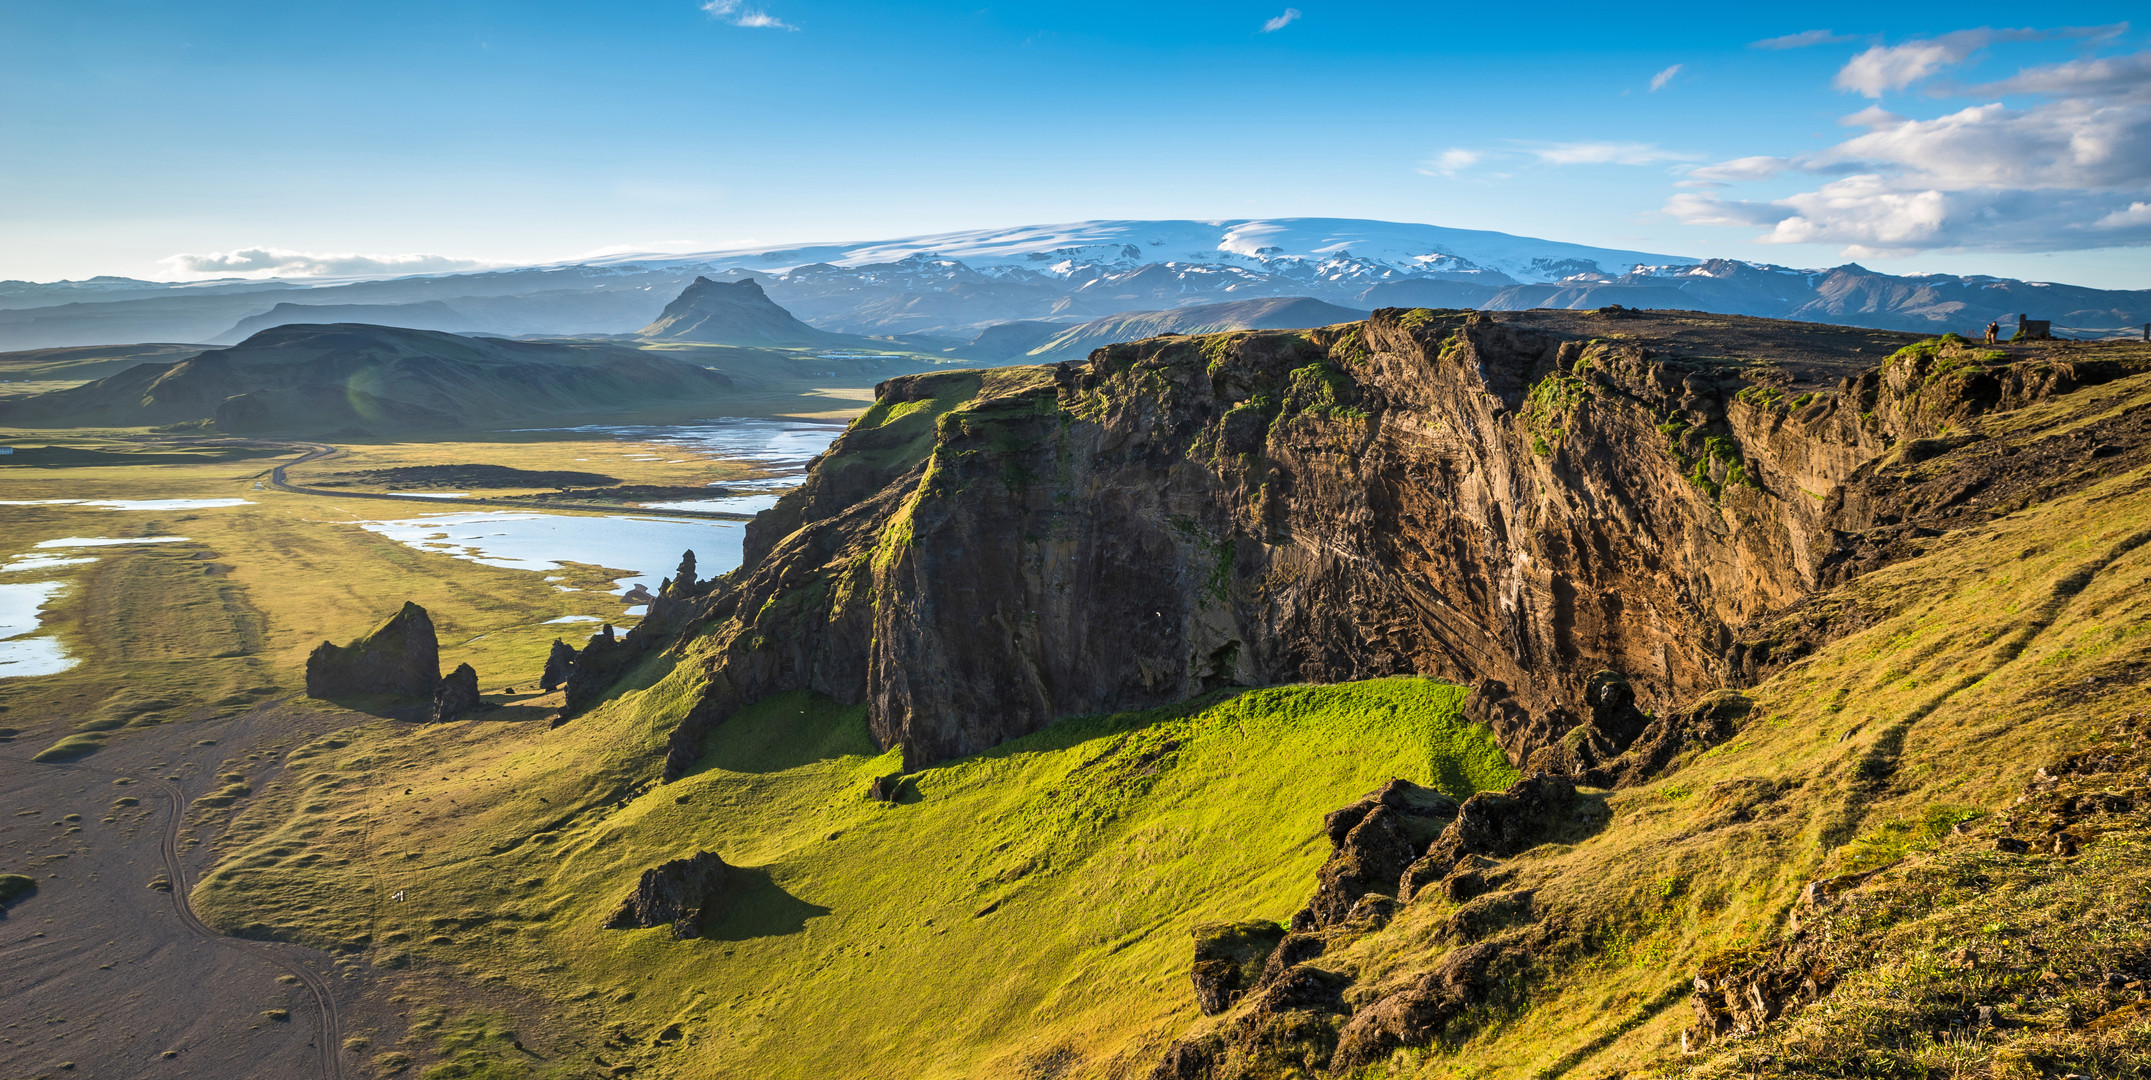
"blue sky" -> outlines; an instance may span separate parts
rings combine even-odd
[[[353,254],[411,267],[561,259],[594,252],[841,240],[1088,218],[1330,216],[1419,221],[1635,249],[1822,266],[1855,260],[1892,271],[1975,272],[2151,289],[2151,25],[2127,26],[2132,3],[1726,5],[1266,3],[979,3],[683,0],[306,3],[298,0],[0,0],[0,277],[167,276],[219,265],[212,253],[260,247],[293,253],[291,266],[348,267]]]

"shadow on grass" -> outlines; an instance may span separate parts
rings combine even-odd
[[[777,884],[764,867],[728,867],[725,902],[720,913],[706,917],[700,929],[702,937],[717,941],[738,941],[802,933],[808,920],[829,914],[831,909],[794,897]]]
[[[845,706],[814,692],[800,691],[776,695],[742,709],[712,731],[704,743],[704,753],[695,772],[713,769],[754,774],[779,772],[842,756],[874,757],[882,753],[868,734],[865,706]]]

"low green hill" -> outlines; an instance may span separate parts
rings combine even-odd
[[[210,420],[221,430],[243,434],[372,434],[432,430],[721,400],[732,386],[729,378],[700,366],[616,344],[513,341],[363,324],[292,324],[264,330],[238,345],[166,363],[142,363],[81,386],[0,404],[0,423],[23,426],[151,426]]]

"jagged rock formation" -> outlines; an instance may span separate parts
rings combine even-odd
[[[905,748],[907,767],[980,750],[1068,715],[1152,706],[1220,686],[1425,674],[1479,684],[1480,709],[1516,762],[1527,762],[1592,715],[1597,740],[1572,746],[1573,768],[1598,769],[1627,748],[1637,709],[1663,719],[1708,690],[1753,677],[1804,645],[1769,639],[1771,621],[1822,587],[1903,556],[1929,514],[1963,506],[1964,492],[1909,506],[1863,482],[1976,416],[2119,375],[2118,365],[2052,352],[1907,348],[1908,335],[1685,313],[1597,312],[1451,313],[1384,310],[1365,323],[1300,333],[1258,332],[1116,344],[1081,364],[896,378],[796,490],[750,526],[743,565],[695,603],[689,622],[715,636],[708,691],[676,735],[665,772],[677,777],[698,757],[702,734],[742,704],[795,688],[867,705],[875,739]],[[1599,671],[1616,673],[1627,699],[1587,705]],[[1686,737],[1666,727],[1646,741],[1664,751]]]
[[[309,655],[306,672],[307,696],[324,699],[364,694],[385,694],[430,699],[441,681],[436,633],[426,610],[415,603],[407,602],[397,614],[371,632],[342,647],[326,640]]]
[[[560,688],[571,676],[577,659],[577,651],[557,637],[551,646],[540,680],[540,691],[549,692]]]
[[[432,696],[432,721],[439,722],[454,720],[482,706],[476,671],[469,664],[463,663],[440,681]]]
[[[715,910],[713,906],[722,896],[730,869],[716,853],[704,851],[684,859],[667,862],[644,872],[635,891],[623,900],[604,925],[609,929],[645,928],[670,925],[672,938],[682,940],[699,937],[701,922]]]

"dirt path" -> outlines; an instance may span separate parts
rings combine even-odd
[[[325,977],[290,954],[308,950],[280,943],[252,941],[225,936],[202,922],[192,909],[189,897],[193,882],[181,850],[182,819],[187,803],[178,785],[159,778],[133,778],[133,782],[155,791],[166,802],[165,827],[160,833],[159,853],[170,888],[166,894],[182,925],[195,936],[222,948],[260,957],[305,985],[319,1013],[315,1044],[321,1076],[328,1080],[341,1080],[342,1026],[334,990]],[[82,764],[41,764],[0,755],[0,762],[13,771],[89,775],[116,780],[125,778],[121,773]],[[163,987],[179,999],[204,987]]]

